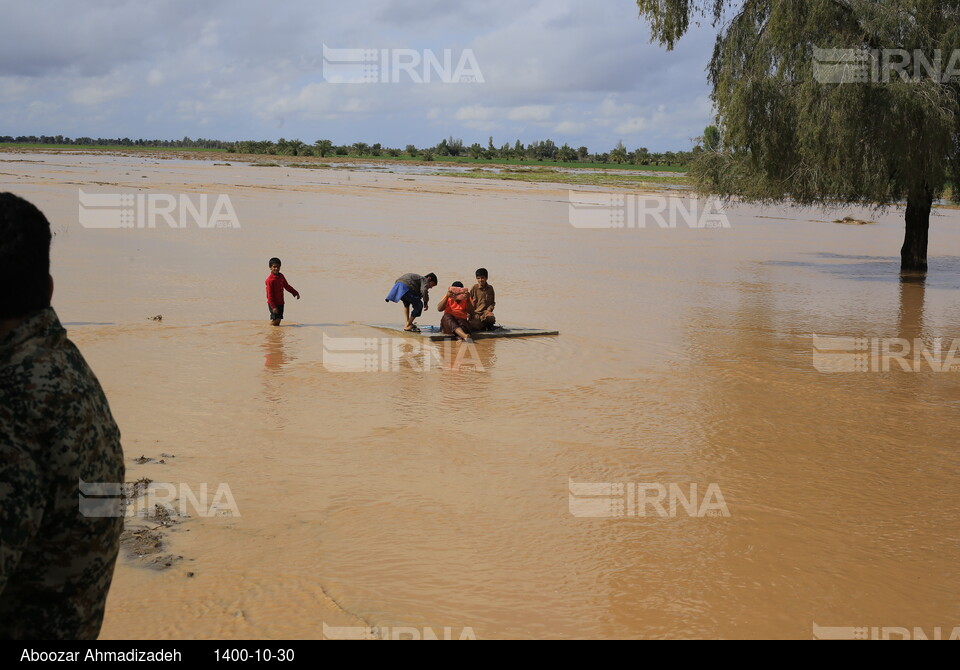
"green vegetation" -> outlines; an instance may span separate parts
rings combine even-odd
[[[643,147],[630,152],[621,140],[610,152],[592,153],[584,145],[575,149],[567,144],[558,146],[550,139],[524,144],[518,140],[513,144],[506,143],[497,148],[490,136],[486,148],[477,143],[467,147],[462,140],[451,137],[441,140],[436,146],[420,148],[408,143],[404,149],[385,147],[378,143],[357,142],[347,145],[335,145],[331,140],[321,139],[309,144],[297,139],[280,138],[276,141],[241,141],[229,142],[208,139],[154,140],[72,138],[58,136],[0,136],[0,148],[20,148],[27,149],[133,151],[137,150],[223,153],[239,155],[259,155],[345,159],[394,160],[533,166],[544,165],[559,167],[608,169],[612,168],[684,172],[686,167],[702,148],[698,147],[686,152],[652,152]]]
[[[469,165],[477,166],[472,170],[455,173],[460,177],[603,186],[616,188],[663,187],[685,187],[691,184],[685,175],[687,163],[700,151],[657,154],[642,148],[630,153],[620,141],[609,154],[590,154],[585,146],[575,150],[566,145],[557,148],[552,141],[535,142],[526,146],[519,142],[496,149],[491,138],[486,149],[478,144],[465,148],[461,140],[447,138],[434,147],[419,149],[411,144],[400,150],[362,142],[338,146],[329,140],[318,140],[311,145],[297,140],[281,139],[277,142],[243,142],[227,143],[210,140],[151,141],[105,140],[77,143],[61,137],[40,139],[61,141],[57,142],[1,142],[0,148],[135,152],[188,152],[210,156],[210,160],[245,160],[253,167],[316,169],[335,168],[345,163],[365,161]],[[0,137],[0,140],[35,140],[39,138],[18,138]],[[481,166],[500,167],[497,172],[482,170]],[[277,160],[258,160],[259,155]],[[450,173],[434,172],[448,177]]]
[[[555,160],[530,160],[473,158],[466,156],[449,156],[437,157],[427,149],[423,154],[413,156],[400,154],[375,156],[371,154],[360,155],[351,153],[335,156],[336,160],[366,160],[386,162],[411,162],[415,163],[429,161],[446,164],[470,164],[496,166],[542,167],[629,171],[686,173],[688,168],[682,165],[650,164],[646,165],[587,162],[566,162]],[[75,151],[133,152],[142,151],[182,152],[224,154],[224,150],[190,147],[157,147],[106,145],[53,145],[33,143],[0,143],[0,148]],[[332,167],[327,163],[291,163],[290,167],[313,168],[321,168]],[[257,162],[254,166],[277,166],[280,164]],[[241,154],[235,154],[232,158],[237,159]]]

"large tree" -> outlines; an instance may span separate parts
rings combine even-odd
[[[637,0],[641,15],[649,19],[654,38],[671,50],[692,24],[706,19],[718,32],[708,74],[720,132],[719,150],[701,152],[690,171],[701,191],[758,202],[777,202],[787,200],[806,205],[855,204],[883,206],[906,202],[905,239],[901,254],[902,272],[926,272],[931,205],[949,188],[954,201],[960,200],[960,0]]]

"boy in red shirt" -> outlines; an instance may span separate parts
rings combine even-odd
[[[268,262],[271,272],[266,281],[266,290],[268,305],[270,312],[271,325],[275,326],[279,326],[284,316],[284,290],[290,292],[297,300],[301,299],[298,291],[288,284],[284,276],[280,271],[281,265],[281,260],[277,258],[273,258]]]

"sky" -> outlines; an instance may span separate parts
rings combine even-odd
[[[361,141],[388,147],[431,146],[450,136],[486,146],[491,135],[495,145],[548,139],[603,153],[622,140],[629,150],[645,146],[652,151],[689,150],[713,117],[705,71],[716,35],[707,27],[694,29],[670,52],[650,40],[649,26],[639,15],[635,0],[338,0],[285,0],[279,3],[250,0],[93,0],[0,0],[0,135],[52,135],[157,139],[204,138],[225,140],[330,139],[337,145]]]

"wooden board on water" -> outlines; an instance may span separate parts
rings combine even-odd
[[[483,331],[472,334],[474,339],[509,338],[551,336],[558,336],[560,331],[552,331],[539,329],[506,327],[491,331]],[[394,324],[365,324],[369,327],[396,332],[404,335],[424,337],[432,341],[439,341],[456,338],[455,336],[443,334],[438,326],[420,326],[421,332],[415,333],[404,331],[402,325]]]

